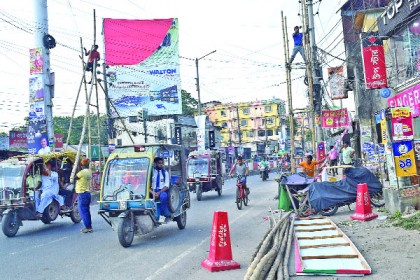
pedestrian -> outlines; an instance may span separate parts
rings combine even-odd
[[[338,154],[337,149],[334,148],[334,146],[330,146],[330,151],[329,155],[330,163],[331,168],[333,166],[337,166],[338,164]],[[338,175],[338,173],[337,168],[333,168],[332,171],[332,175]]]
[[[89,233],[93,232],[91,217],[90,211],[91,195],[89,187],[90,187],[92,179],[92,173],[89,168],[89,159],[85,158],[81,160],[81,166],[82,170],[77,173],[75,178],[76,182],[76,192],[78,195],[78,202],[79,212],[81,216],[83,223],[85,227],[80,231],[83,233]]]
[[[294,28],[294,32],[292,35],[294,42],[294,46],[292,52],[292,54],[288,63],[287,62],[287,67],[289,67],[290,68],[293,61],[298,52],[299,53],[300,53],[303,59],[304,63],[306,63],[306,59],[304,51],[303,42],[303,34],[299,32],[299,29],[303,27],[295,26]]]
[[[344,165],[352,165],[353,163],[353,159],[352,161],[355,151],[352,147],[351,148],[348,142],[344,142],[342,148],[341,146],[340,152],[342,152],[343,162]]]

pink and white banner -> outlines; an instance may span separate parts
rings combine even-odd
[[[347,127],[349,124],[349,120],[347,108],[342,108],[344,109],[334,110],[326,110],[322,111],[322,127],[325,128],[330,128]]]
[[[116,110],[112,110],[112,115],[122,117],[137,116],[142,108],[147,108],[149,115],[161,115],[182,114],[182,106],[178,42],[178,19],[170,19],[140,20],[112,19],[108,18],[103,21],[105,48],[105,63],[110,67],[107,71],[109,97]]]
[[[413,118],[420,116],[420,84],[418,84],[399,93],[396,96],[388,98],[387,102],[389,107],[410,107],[411,113]]]

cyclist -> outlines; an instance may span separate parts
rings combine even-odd
[[[246,164],[247,163],[244,163],[242,158],[240,155],[237,159],[237,163],[234,164],[231,169],[229,173],[229,176],[232,177],[232,174],[234,170],[238,176],[239,175],[244,176],[243,181],[245,189],[248,195],[250,193],[249,189],[246,184],[246,176],[248,176],[249,172],[249,170]]]

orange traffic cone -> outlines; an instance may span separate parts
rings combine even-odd
[[[212,272],[217,271],[236,269],[240,269],[240,264],[232,260],[232,254],[229,229],[227,212],[220,211],[216,211],[214,214],[213,223],[210,241],[210,249],[208,258],[202,261],[201,265]]]
[[[356,209],[355,214],[354,214],[349,217],[353,220],[357,220],[366,221],[374,219],[378,217],[378,215],[374,213],[372,213],[372,209],[370,201],[370,196],[368,191],[368,187],[366,183],[362,183],[364,184],[358,184],[357,191]]]

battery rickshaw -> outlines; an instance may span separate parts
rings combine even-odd
[[[57,200],[59,193],[55,198],[51,197],[47,198],[47,205],[41,216],[37,216],[37,208],[36,204],[41,200],[36,198],[39,194],[38,190],[28,184],[29,177],[37,177],[41,179],[42,166],[47,162],[52,163],[52,170],[57,171],[58,175],[58,181],[62,182],[66,181],[70,181],[71,170],[65,168],[74,164],[76,157],[76,153],[67,151],[66,152],[50,153],[42,155],[26,155],[13,157],[1,162],[0,163],[0,219],[2,222],[2,231],[8,237],[12,237],[16,235],[20,227],[23,226],[23,221],[41,221],[46,225],[57,219],[58,216],[65,217],[69,217],[75,223],[79,223],[81,219],[77,203],[77,195],[74,191],[73,185],[69,185],[69,189],[66,193],[67,197],[67,207],[61,207]],[[42,191],[42,184],[39,189]],[[68,177],[65,181],[63,177]]]
[[[159,219],[162,214],[170,221],[175,221],[179,229],[185,229],[187,217],[187,210],[190,206],[190,198],[186,183],[185,158],[182,146],[161,144],[144,144],[118,147],[109,157],[106,163],[101,184],[99,207],[99,213],[112,228],[117,231],[120,244],[124,247],[131,246],[134,236],[147,234],[163,224]],[[166,212],[161,214],[160,200],[153,195],[153,176],[154,160],[158,157],[163,158],[165,167],[169,177],[168,202]]]
[[[196,193],[197,200],[200,201],[202,200],[202,193],[210,191],[216,191],[220,197],[222,193],[222,187],[224,183],[223,176],[222,159],[220,151],[206,150],[200,150],[198,151],[194,151],[189,154],[187,164],[187,179],[189,190]]]

